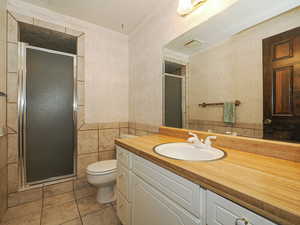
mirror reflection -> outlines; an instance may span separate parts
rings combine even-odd
[[[300,19],[300,7],[264,21],[238,28],[230,24],[224,24],[220,18],[211,19],[210,23],[214,23],[215,30],[208,30],[205,23],[189,31],[173,40],[164,46],[163,79],[163,98],[164,108],[163,119],[166,126],[199,130],[226,134],[293,142],[300,142]]]

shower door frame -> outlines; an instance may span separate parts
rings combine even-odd
[[[28,43],[18,42],[18,136],[19,134],[18,140],[19,166],[19,178],[20,188],[23,189],[29,186],[36,185],[44,183],[51,182],[58,180],[76,177],[77,173],[77,122],[78,101],[77,96],[77,55],[43,48],[31,46]],[[27,182],[26,167],[26,111],[27,107],[26,100],[26,75],[27,77],[26,51],[28,49],[32,49],[44,52],[60,55],[68,56],[73,58],[73,116],[74,136],[73,169],[73,173],[66,175],[53,177],[45,179],[38,181],[31,182]]]

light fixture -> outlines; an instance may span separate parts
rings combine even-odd
[[[200,6],[201,3],[205,2],[205,0],[179,0],[179,3],[177,11],[181,16],[183,16],[187,15]]]

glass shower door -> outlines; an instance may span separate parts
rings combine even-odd
[[[20,131],[20,145],[22,154],[24,183],[31,184],[63,178],[74,175],[76,140],[76,126],[75,122],[76,102],[76,92],[75,87],[76,75],[76,59],[74,55],[23,45],[23,60],[21,102],[19,105]]]

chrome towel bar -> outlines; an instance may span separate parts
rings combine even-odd
[[[224,105],[224,103],[201,103],[203,104],[199,104],[199,107],[203,106],[201,107],[211,106]],[[239,106],[241,103],[241,101],[237,100],[234,102],[236,106]]]

